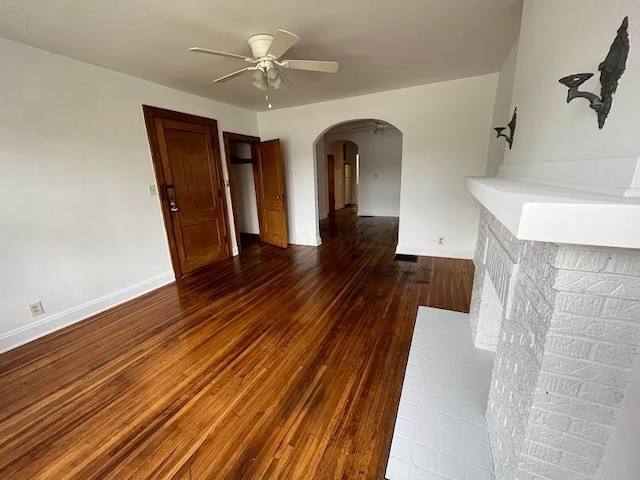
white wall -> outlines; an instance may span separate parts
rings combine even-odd
[[[640,363],[636,359],[636,364],[633,368],[630,384],[616,427],[610,439],[604,459],[603,464],[598,473],[598,479],[603,480],[638,480],[640,476],[640,412],[639,408],[640,402]]]
[[[232,164],[231,167],[235,188],[236,210],[238,217],[238,226],[241,233],[259,234],[260,232],[253,168],[253,164],[248,163],[243,164]]]
[[[375,135],[370,132],[365,132],[345,134],[326,135],[328,141],[337,138],[348,140],[358,145],[360,158],[360,175],[358,215],[399,217],[401,185],[402,153],[402,133],[395,129],[387,129],[383,134]]]
[[[514,84],[518,49],[518,42],[512,48],[509,55],[500,72],[495,105],[493,115],[493,127],[505,127],[511,120],[515,106],[512,102]],[[508,147],[508,145],[504,138],[497,138],[496,134],[492,129],[489,145],[489,151],[485,175],[490,176],[496,176],[500,167],[503,163],[505,151]]]
[[[471,258],[474,251],[480,208],[464,187],[464,176],[484,175],[498,74],[403,89],[291,108],[258,113],[261,139],[282,138],[287,175],[289,230],[292,243],[310,245],[320,244],[316,196],[316,169],[314,164],[315,142],[329,127],[349,120],[367,118],[385,119],[403,132],[403,158],[401,184],[399,244],[397,250],[401,253]],[[444,246],[436,245],[439,235],[447,238]]]
[[[324,141],[318,141],[316,144],[315,158],[318,159],[317,164],[317,169],[316,173],[317,177],[317,191],[318,195],[317,204],[317,214],[320,219],[327,218],[329,209],[328,200],[328,177],[326,156],[327,154]]]
[[[505,163],[514,163],[626,157],[637,157],[640,153],[640,43],[640,2],[633,0],[602,1],[597,0],[525,0],[512,105],[518,105],[518,130],[513,150],[506,152]],[[558,82],[560,78],[575,73],[592,72],[597,74],[580,88],[600,94],[598,66],[605,58],[625,15],[630,17],[630,33],[631,49],[626,72],[622,78],[610,115],[603,130],[598,129],[596,113],[590,109],[586,100],[577,99],[566,105],[567,88]]]
[[[158,198],[147,194],[147,185],[155,183],[141,105],[147,104],[218,119],[220,129],[252,135],[257,135],[257,119],[255,113],[187,94],[6,40],[0,39],[0,89],[2,96],[0,123],[0,179],[3,195],[0,212],[0,352],[174,280]],[[45,315],[33,318],[28,313],[27,304],[43,301]]]

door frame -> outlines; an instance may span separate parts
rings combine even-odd
[[[327,154],[327,171],[328,193],[328,215],[335,213],[335,154]]]
[[[261,224],[261,199],[258,190],[258,175],[256,162],[257,154],[257,146],[261,141],[259,137],[223,131],[223,140],[228,178],[231,200],[231,207],[234,224],[235,236],[239,254],[242,250],[237,211],[237,201],[236,197],[235,186],[231,169],[231,153],[230,142],[234,141],[239,142],[247,143],[251,145],[251,161],[254,177],[254,188],[256,199],[260,226]],[[260,239],[262,239],[262,228],[260,228]]]
[[[167,195],[164,188],[166,184],[158,140],[158,136],[154,120],[156,118],[161,118],[206,126],[211,128],[212,136],[212,147],[216,171],[220,180],[223,193],[221,197],[224,219],[225,235],[228,251],[232,253],[231,238],[229,229],[228,208],[224,188],[225,184],[221,160],[217,121],[213,119],[142,104],[143,114],[151,152],[152,163],[161,201],[161,208],[164,226],[167,236],[172,264],[176,280],[184,277],[180,264],[177,249],[177,245],[172,226],[173,221],[170,213]]]

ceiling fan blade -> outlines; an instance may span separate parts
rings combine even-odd
[[[249,67],[236,71],[224,76],[214,80],[213,83],[219,83],[227,81],[236,77],[244,73],[249,71],[256,70],[256,67]]]
[[[280,63],[286,68],[297,70],[313,71],[318,72],[332,73],[336,73],[339,69],[339,65],[337,62],[329,61],[296,60],[295,60],[284,60]]]
[[[290,79],[284,72],[281,68],[280,70],[279,68],[278,73],[282,79],[285,85],[293,87],[295,85]]]
[[[276,59],[278,59],[285,53],[294,45],[298,42],[299,38],[298,36],[290,32],[283,30],[278,30],[267,52],[267,56],[272,56]]]
[[[196,53],[201,53],[220,56],[239,59],[247,61],[251,61],[252,59],[245,56],[224,52],[208,49],[197,47],[193,47],[188,50]]]

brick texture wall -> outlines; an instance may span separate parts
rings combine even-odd
[[[496,355],[487,411],[487,422],[497,480],[586,480],[595,478],[624,399],[628,380],[640,346],[640,251],[519,241],[487,211],[483,211],[478,249],[475,262],[495,287],[504,311],[497,338]],[[485,287],[474,288],[474,304],[482,305]],[[476,338],[482,337],[485,324],[472,316],[472,324],[476,324]]]

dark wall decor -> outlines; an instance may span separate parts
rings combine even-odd
[[[628,29],[628,17],[625,17],[615,39],[605,60],[599,65],[601,88],[601,96],[590,92],[580,91],[579,87],[593,76],[593,73],[582,73],[570,75],[559,80],[564,85],[568,87],[567,104],[576,98],[584,98],[590,101],[590,107],[597,112],[599,128],[603,128],[612,106],[613,97],[618,87],[619,81],[625,71],[630,47]]]
[[[509,149],[511,149],[513,145],[514,137],[515,132],[517,123],[517,107],[516,107],[513,114],[512,118],[507,127],[498,127],[493,129],[497,132],[497,138],[505,138],[505,139],[509,146]],[[506,128],[509,128],[509,135],[502,133]]]

